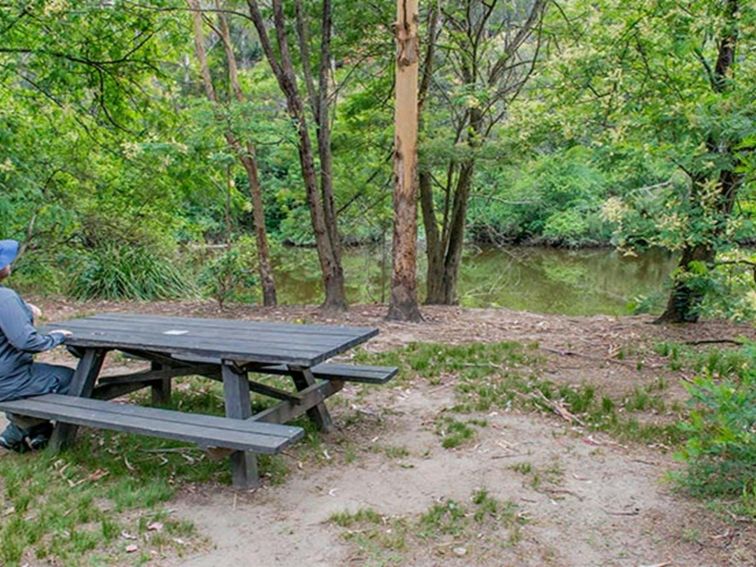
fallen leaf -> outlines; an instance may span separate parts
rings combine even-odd
[[[137,551],[138,551],[138,546],[135,544],[129,544],[125,549],[126,553],[133,553]]]
[[[125,531],[122,531],[121,533],[121,537],[128,540],[135,540],[138,538],[137,537]]]
[[[153,522],[149,524],[148,523],[147,529],[150,531],[162,531],[164,524],[160,522]]]

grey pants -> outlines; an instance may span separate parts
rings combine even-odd
[[[22,379],[5,385],[2,401],[6,401],[26,398],[50,393],[67,394],[75,370],[64,366],[52,365],[44,363],[33,363],[30,368],[30,372]],[[11,424],[8,429],[14,430],[13,425],[22,431],[43,423],[47,421],[13,414],[6,414]]]

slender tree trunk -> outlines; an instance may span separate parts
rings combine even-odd
[[[268,243],[262,191],[259,181],[259,174],[257,164],[255,148],[251,142],[246,142],[246,152],[240,152],[240,158],[247,175],[249,191],[252,204],[258,259],[258,268],[263,294],[263,302],[265,306],[275,306],[277,302],[276,290]],[[231,40],[229,27],[225,14],[219,11],[218,15],[221,39],[223,43],[228,66],[229,80],[233,94],[239,103],[243,103],[245,99],[242,92],[238,76],[238,68]],[[216,8],[220,9],[220,3],[216,0]],[[240,143],[236,148],[241,149]]]
[[[319,190],[313,150],[305,114],[289,50],[284,16],[281,0],[272,1],[275,32],[277,36],[279,56],[277,56],[270,41],[265,23],[256,0],[247,0],[250,16],[258,32],[261,45],[271,68],[286,99],[288,112],[297,127],[299,142],[298,146],[300,162],[323,279],[325,291],[325,299],[322,307],[326,309],[343,310],[347,307],[342,266],[339,246],[334,243],[331,234],[338,235],[335,220],[328,217]]]
[[[475,170],[475,159],[469,158],[460,164],[451,204],[451,210],[445,225],[442,237],[429,253],[428,293],[426,301],[429,304],[453,305],[458,303],[458,276],[461,264],[464,242],[467,209]],[[478,109],[471,109],[467,144],[472,150],[479,147],[482,117]]]
[[[433,195],[431,173],[428,168],[419,167],[418,181],[423,224],[425,229],[426,241],[427,272],[426,283],[426,303],[439,303],[440,291],[442,287],[443,266],[442,262],[443,256],[441,238],[436,217]],[[419,131],[423,126],[423,112],[431,82],[433,70],[435,48],[439,26],[439,8],[437,2],[433,0],[429,9],[422,77],[420,82],[418,96],[418,117]]]
[[[394,200],[393,269],[390,304],[388,314],[390,320],[421,321],[416,295],[417,190],[417,158],[419,42],[417,33],[418,19],[418,9],[417,0],[397,0],[396,40],[397,44],[394,161],[394,177],[395,181]]]
[[[258,259],[258,268],[263,294],[263,302],[265,306],[273,306],[277,303],[275,283],[270,258],[265,221],[261,186],[260,186],[254,146],[250,143],[242,144],[229,128],[224,134],[228,145],[236,154],[243,166],[247,177],[253,211]],[[214,88],[204,45],[204,38],[199,0],[186,0],[192,12],[195,49],[200,66],[200,70],[207,97],[214,105],[218,106],[218,98]],[[224,15],[219,14],[220,38],[224,45],[229,71],[229,77],[234,95],[239,101],[243,101],[243,95],[239,84],[236,60],[232,49],[227,22]]]
[[[419,176],[420,199],[426,238],[427,277],[426,282],[426,304],[443,304],[443,255],[442,244],[438,229],[438,224],[436,220],[433,202],[432,183],[430,172],[421,170]]]
[[[716,257],[714,242],[724,231],[727,219],[731,214],[738,190],[743,180],[742,174],[736,172],[731,168],[721,170],[717,179],[718,194],[715,206],[719,218],[713,229],[708,243],[689,244],[684,247],[678,266],[679,275],[674,283],[664,313],[654,322],[659,323],[674,323],[697,322],[700,316],[700,307],[705,294],[700,290],[686,282],[690,275],[692,262],[702,262],[709,268],[713,268]],[[726,11],[723,27],[723,34],[719,42],[716,62],[713,73],[710,77],[712,90],[716,93],[723,93],[729,88],[728,81],[733,80],[730,76],[735,59],[735,53],[738,35],[738,23],[737,14],[739,6],[739,0],[726,0]],[[711,134],[707,137],[706,146],[710,154],[719,154],[726,158],[732,158],[732,148],[729,144],[721,145]],[[694,209],[703,207],[700,189],[706,184],[707,178],[692,179],[691,204]]]

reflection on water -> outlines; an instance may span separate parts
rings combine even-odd
[[[675,259],[658,250],[635,257],[625,257],[612,250],[604,249],[570,250],[533,247],[468,250],[463,260],[459,286],[461,304],[470,307],[496,306],[529,311],[572,315],[623,314],[628,312],[628,303],[635,297],[659,292],[674,266]],[[391,258],[381,253],[380,247],[345,248],[344,264],[349,302],[366,303],[388,301]],[[312,249],[286,249],[278,259],[277,281],[281,303],[298,304],[313,304],[322,301],[322,289],[316,252]],[[425,264],[422,256],[418,272],[419,288],[422,300],[425,287]]]

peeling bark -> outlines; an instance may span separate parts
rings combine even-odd
[[[421,317],[417,302],[416,281],[417,203],[417,160],[419,43],[417,31],[418,25],[418,11],[417,0],[397,0],[397,21],[395,29],[397,50],[396,62],[395,129],[394,154],[394,193],[393,270],[388,318],[393,320],[420,321]]]

